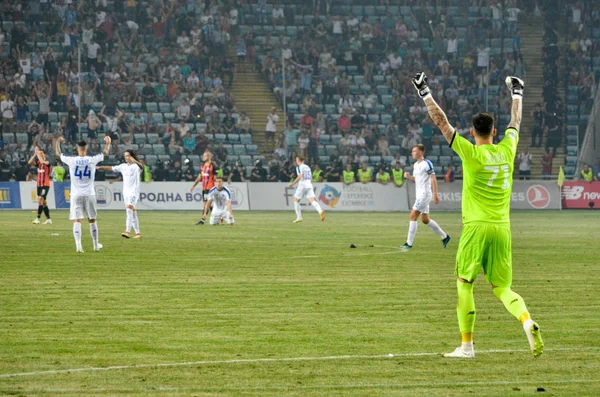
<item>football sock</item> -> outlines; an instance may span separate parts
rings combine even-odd
[[[323,211],[321,207],[317,201],[315,200],[314,199],[311,205],[320,213],[324,212]]]
[[[467,283],[457,280],[458,303],[457,304],[457,314],[459,326],[463,341],[463,343],[472,342],[472,334],[473,334],[476,317],[475,304],[473,293],[473,283]]]
[[[411,246],[413,245],[414,240],[418,227],[418,222],[416,221],[410,221],[409,226],[409,231],[408,235],[407,244]]]
[[[132,210],[128,208],[126,210],[126,232],[129,232],[131,228],[132,224]]]
[[[297,217],[297,219],[302,219],[301,207],[299,202],[294,202],[294,207]]]
[[[90,233],[92,237],[94,249],[97,249],[98,247],[98,229],[97,222],[93,222],[95,223],[90,223]]]
[[[38,207],[37,216],[38,220],[40,218],[43,211],[43,205],[39,205]]]
[[[530,316],[524,301],[520,295],[513,291],[509,288],[505,287],[497,287],[492,290],[496,296],[504,305],[509,312],[515,317],[524,323],[525,321],[530,320]]]
[[[446,238],[447,235],[441,228],[434,220],[430,219],[429,224],[428,222],[427,226],[442,239]]]
[[[73,233],[76,245],[76,248],[81,248],[81,223],[77,222],[74,222],[73,225]]]
[[[137,212],[136,210],[131,210],[132,212],[131,219],[132,225],[134,229],[136,234],[140,234],[139,221],[138,217]]]
[[[45,216],[48,219],[50,219],[50,215],[48,206],[44,206],[43,209]]]

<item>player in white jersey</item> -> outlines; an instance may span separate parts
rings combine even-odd
[[[56,141],[55,148],[56,154],[60,159],[62,163],[68,165],[71,183],[70,198],[70,218],[73,222],[73,233],[76,245],[76,252],[83,253],[81,241],[81,222],[85,215],[88,219],[93,243],[94,251],[99,251],[103,245],[99,243],[98,228],[96,220],[97,215],[95,190],[94,185],[96,166],[99,162],[103,161],[105,156],[109,155],[111,143],[111,138],[107,136],[104,138],[105,144],[104,152],[93,156],[87,156],[87,152],[88,148],[86,142],[82,141],[77,144],[77,150],[78,156],[66,156],[62,154],[60,144],[65,141],[63,137],[59,137]]]
[[[317,210],[320,215],[321,221],[325,221],[325,213],[315,199],[314,189],[312,183],[312,173],[310,167],[304,163],[304,155],[300,155],[296,157],[297,173],[297,178],[287,186],[292,187],[298,183],[298,186],[294,194],[294,206],[297,217],[293,223],[297,223],[303,221],[301,210],[300,201],[305,195],[310,204]]]
[[[133,150],[126,150],[124,155],[125,163],[115,166],[99,166],[98,169],[122,173],[123,187],[123,196],[126,207],[126,230],[121,236],[125,238],[130,238],[130,230],[133,225],[135,233],[134,239],[141,238],[139,222],[136,207],[140,193],[140,183],[143,166],[137,159]]]
[[[207,204],[205,205],[202,220],[205,221],[212,203],[212,211],[210,219],[210,225],[218,225],[223,221],[228,224],[234,226],[234,220],[232,212],[231,197],[231,193],[228,188],[224,186],[224,182],[222,177],[216,175],[215,180],[215,186],[209,190],[207,197]]]
[[[424,157],[425,147],[421,144],[414,146],[411,152],[412,158],[416,160],[413,167],[413,177],[406,171],[403,177],[415,183],[416,197],[415,202],[409,216],[409,230],[407,242],[400,248],[407,250],[412,248],[418,225],[418,220],[420,216],[422,222],[441,238],[445,249],[451,239],[440,227],[436,222],[429,217],[429,206],[432,200],[435,204],[439,203],[437,182],[434,169],[432,163]]]

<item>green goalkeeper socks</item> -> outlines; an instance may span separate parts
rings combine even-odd
[[[525,316],[528,320],[529,314],[527,308],[523,299],[520,295],[513,291],[509,288],[503,287],[497,287],[493,289],[494,293],[499,300],[503,303],[506,308],[513,316],[522,321]]]
[[[467,283],[457,280],[458,301],[457,310],[458,321],[461,334],[473,334],[476,316],[475,309],[475,303],[473,295],[473,283]]]

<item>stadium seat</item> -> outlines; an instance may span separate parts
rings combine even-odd
[[[155,102],[147,102],[146,105],[146,111],[153,113],[158,112],[158,104]]]
[[[228,139],[225,138],[227,138],[225,134],[214,134],[215,141],[218,143],[224,142]]]
[[[160,102],[158,106],[159,106],[159,108],[160,112],[164,113],[168,113],[171,112],[171,104],[167,102]]]
[[[152,145],[148,145],[148,144],[142,146],[141,153],[144,155],[149,155],[154,154],[153,148]]]
[[[252,164],[252,157],[249,155],[241,155],[240,154],[239,159],[243,166],[251,166]]]
[[[240,137],[240,143],[245,144],[252,144],[252,136],[249,134],[241,134]]]
[[[147,142],[150,144],[158,144],[159,142],[159,135],[157,134],[148,134],[147,137]]]
[[[237,144],[233,145],[233,153],[237,155],[242,155],[246,154],[246,147],[242,144]]]
[[[134,140],[136,144],[144,144],[147,142],[145,134],[134,134]]]
[[[154,144],[152,145],[154,153],[158,155],[162,155],[166,154],[166,151],[164,145],[160,144]]]
[[[247,152],[250,154],[253,154],[258,153],[258,146],[254,144],[249,144],[251,145],[246,145]]]

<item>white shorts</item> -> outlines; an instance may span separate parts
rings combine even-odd
[[[314,199],[315,195],[314,190],[312,185],[299,185],[296,190],[294,194],[294,197],[299,200],[300,200],[304,197],[310,199],[310,198]]]
[[[224,222],[229,225],[229,224],[233,223],[231,217],[230,219],[229,214],[227,210],[214,210],[211,212],[210,223],[212,225],[219,225],[222,218]]]
[[[432,200],[432,196],[430,195],[424,195],[426,196],[421,196],[416,199],[412,208],[417,211],[424,214],[428,214],[429,212],[429,207],[430,203]]]
[[[94,196],[79,196],[73,197],[72,195],[70,203],[70,220],[81,220],[87,217],[88,219],[93,220],[97,218],[96,197]]]
[[[132,205],[135,209],[139,200],[139,196],[131,195],[133,196],[125,196],[124,199],[125,206]]]

